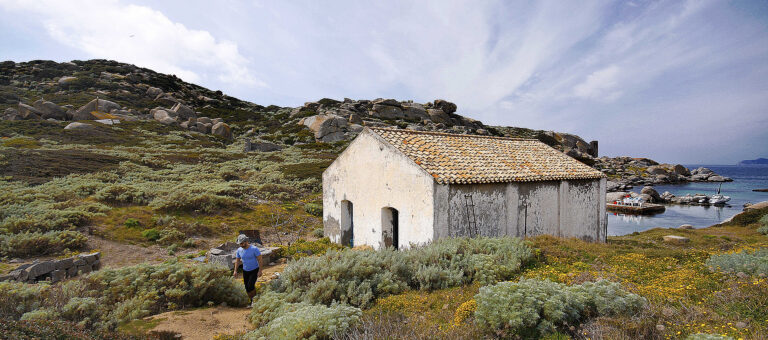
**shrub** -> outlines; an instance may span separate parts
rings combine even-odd
[[[175,211],[199,211],[205,213],[213,213],[223,209],[244,208],[245,206],[243,201],[239,199],[207,193],[193,193],[173,192],[167,196],[155,198],[149,205],[156,210]]]
[[[768,225],[763,225],[757,229],[757,232],[764,235],[768,235]]]
[[[735,253],[722,254],[718,255],[713,255],[706,261],[706,265],[712,270],[716,270],[728,273],[732,273],[743,272],[752,275],[768,275],[768,248],[762,248],[752,252],[746,251]]]
[[[153,228],[142,231],[142,237],[150,241],[157,241],[161,236],[160,231],[155,228]]]
[[[166,228],[168,229],[163,229],[159,231],[159,237],[157,240],[159,244],[165,245],[169,245],[180,242],[184,241],[186,239],[186,235],[174,228]]]
[[[318,228],[312,231],[312,235],[317,238],[321,238],[324,236],[324,232],[323,228]]]
[[[246,336],[251,339],[322,339],[328,339],[336,335],[340,335],[345,333],[359,322],[363,312],[359,308],[338,304],[332,304],[331,306],[315,305],[299,305],[296,309],[284,313],[257,330]]]
[[[312,255],[325,254],[329,249],[338,250],[343,249],[343,246],[331,242],[329,238],[322,238],[315,241],[308,241],[300,239],[287,246],[280,246],[276,253],[278,257],[284,257],[292,259],[296,259]]]
[[[57,254],[68,249],[69,250],[81,249],[87,244],[87,237],[79,232],[73,231],[53,231],[45,233],[33,232],[28,232],[16,234],[10,234],[0,235],[0,256],[23,257],[35,255],[44,255]]]
[[[0,319],[0,332],[3,338],[10,339],[26,340],[39,339],[53,339],[57,340],[74,339],[114,340],[145,339],[156,339],[155,337],[143,335],[127,334],[110,331],[100,330],[90,330],[65,321],[45,321],[41,320],[27,321],[19,321],[4,319]]]
[[[231,272],[225,268],[208,265],[186,266],[173,262],[156,265],[145,264],[117,269],[106,269],[56,285],[37,284],[33,285],[11,282],[0,282],[0,318],[17,319],[25,315],[27,319],[47,318],[55,313],[62,319],[79,323],[87,327],[104,328],[112,328],[119,324],[160,312],[182,308],[205,306],[208,302],[217,303],[225,302],[232,306],[245,306],[249,300],[242,286],[230,278]]]
[[[305,212],[311,215],[318,217],[322,217],[323,213],[322,205],[310,203],[309,203],[304,206],[304,208]]]
[[[140,205],[147,204],[150,200],[150,195],[135,186],[122,184],[115,184],[103,188],[94,194],[94,198],[100,201],[116,204],[135,204]]]
[[[482,287],[475,297],[476,303],[475,319],[478,326],[490,332],[503,335],[516,335],[525,338],[537,338],[560,331],[566,331],[569,326],[576,325],[586,318],[600,316],[610,316],[620,314],[633,314],[640,310],[646,303],[643,297],[624,291],[619,284],[603,280],[595,283],[587,283],[580,285],[570,286],[545,280],[524,279],[517,282],[505,282],[490,286]]]
[[[411,288],[427,290],[450,287],[477,281],[485,283],[508,279],[519,270],[524,263],[532,258],[532,250],[518,238],[456,238],[438,240],[426,246],[403,251],[383,250],[338,251],[330,250],[323,256],[301,258],[287,266],[277,284],[278,291],[288,293],[290,297],[314,303],[329,304],[334,301],[365,308],[376,298],[398,293]]]
[[[127,218],[123,225],[129,228],[139,228],[141,225],[139,221],[133,218]]]

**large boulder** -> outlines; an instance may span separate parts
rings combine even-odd
[[[183,104],[179,103],[177,103],[172,109],[176,114],[177,117],[184,120],[191,118],[196,118],[196,114],[194,110],[187,106]]]
[[[429,109],[425,111],[427,111],[427,115],[429,116],[430,120],[436,123],[448,124],[450,121],[450,117],[444,111],[436,109]]]
[[[21,120],[21,117],[18,110],[14,108],[7,108],[4,112],[4,114],[2,118],[4,120],[11,120],[9,121]]]
[[[690,170],[684,166],[680,164],[678,164],[673,167],[673,169],[674,173],[681,176],[690,176],[691,174]]]
[[[626,192],[621,191],[623,192],[610,192],[606,194],[606,201],[607,203],[611,203],[615,201],[619,201],[623,199],[623,198],[630,193]]]
[[[52,118],[58,120],[67,120],[67,111],[63,108],[59,106],[52,102],[39,100],[33,104],[35,108],[41,113],[41,119],[47,119]]]
[[[153,109],[152,111],[153,118],[157,121],[161,122],[163,124],[167,125],[171,125],[176,123],[176,119],[170,115],[172,114],[171,113],[165,110],[161,109]]]
[[[370,114],[371,116],[380,118],[385,119],[397,119],[405,117],[401,108],[397,106],[393,106],[380,104],[374,104],[372,110]]]
[[[246,139],[244,149],[245,152],[255,151],[266,152],[270,152],[282,150],[283,147],[277,144],[266,142],[258,141],[252,143],[250,139]]]
[[[52,261],[44,261],[31,265],[27,270],[29,274],[29,278],[36,278],[42,276],[51,272],[55,270],[55,263]]]
[[[394,99],[385,99],[380,98],[373,100],[371,103],[375,105],[381,105],[399,107],[402,105],[396,100]]]
[[[229,125],[223,122],[218,122],[211,127],[211,132],[212,134],[229,140],[230,139],[232,138],[232,133],[230,128]]]
[[[315,139],[325,142],[335,142],[344,139],[344,133],[348,126],[347,120],[341,117],[334,115],[314,115],[316,116],[307,117],[300,122],[314,132]]]
[[[110,112],[114,109],[118,110],[121,108],[119,104],[106,100],[100,99],[95,99],[90,102],[84,105],[77,110],[74,115],[73,120],[93,120],[102,118],[104,117],[97,117],[101,114],[105,114]]]
[[[649,201],[651,202],[659,202],[661,201],[661,197],[659,193],[651,186],[646,186],[641,189],[641,194],[646,194],[648,195],[653,199]]]
[[[149,97],[154,99],[163,94],[163,91],[160,89],[156,87],[149,87],[146,92],[146,95]]]
[[[669,172],[663,167],[659,166],[651,166],[646,169],[647,174],[648,173],[654,175],[665,175]]]
[[[26,120],[37,120],[42,118],[42,113],[35,108],[29,105],[24,104],[20,102],[18,105],[18,112],[21,119]]]
[[[59,77],[58,84],[61,85],[69,85],[77,81],[77,78],[72,76],[64,76],[60,78]]]
[[[447,114],[450,114],[456,112],[457,108],[456,104],[440,99],[438,99],[434,101],[434,107],[441,110]]]
[[[423,106],[423,105],[416,103],[404,103],[403,106],[403,114],[406,119],[415,120],[421,121],[425,119],[429,119],[429,116]]]

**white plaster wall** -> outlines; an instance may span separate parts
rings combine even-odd
[[[408,248],[410,243],[419,244],[430,242],[433,238],[434,232],[433,227],[435,218],[433,200],[435,182],[428,173],[381,138],[368,130],[364,130],[332,164],[323,174],[323,208],[325,233],[335,242],[340,242],[340,230],[341,200],[347,200],[353,203],[354,245],[369,245],[378,250],[382,244],[382,229],[381,210],[385,207],[392,207],[399,211],[399,242],[402,248]]]

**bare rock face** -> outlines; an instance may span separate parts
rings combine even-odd
[[[58,80],[58,84],[61,85],[68,85],[77,81],[77,78],[72,76],[63,76]]]
[[[348,126],[347,120],[341,117],[334,115],[316,115],[304,119],[302,123],[314,132],[315,138],[323,142],[335,142],[344,139],[344,133]]]
[[[41,113],[41,118],[44,119],[52,118],[58,120],[67,120],[67,111],[63,108],[59,106],[52,102],[48,101],[38,100],[33,104],[35,108]]]
[[[438,99],[434,101],[434,107],[441,110],[447,114],[450,114],[456,112],[457,108],[456,104],[440,99]]]
[[[444,111],[436,109],[429,109],[428,108],[427,113],[431,120],[435,123],[439,123],[446,124],[450,122],[450,117]]]
[[[92,114],[94,112],[109,113],[114,109],[119,110],[122,108],[118,104],[107,100],[99,99],[95,99],[81,107],[76,111],[74,115],[73,120],[93,120],[100,119]]]
[[[403,114],[406,119],[417,120],[422,120],[430,118],[423,106],[423,105],[416,103],[407,103],[403,105]]]
[[[690,239],[686,237],[674,235],[668,235],[663,237],[664,242],[666,243],[675,244],[679,245],[689,243]]]
[[[691,174],[689,169],[684,166],[680,164],[678,164],[673,167],[673,169],[674,173],[678,175],[685,176],[690,176]]]
[[[168,111],[161,109],[153,109],[152,111],[153,118],[163,124],[167,125],[171,125],[176,123],[176,119],[173,117],[171,115]]]
[[[146,92],[146,95],[151,98],[157,98],[157,97],[162,95],[163,93],[164,92],[160,89],[156,87],[149,87]]]
[[[230,139],[232,138],[232,133],[230,127],[226,123],[222,122],[218,122],[211,127],[211,132],[212,134],[229,140]]]
[[[371,116],[378,117],[384,119],[397,119],[405,117],[402,110],[399,106],[394,106],[379,104],[374,104],[372,110],[370,114]]]
[[[641,194],[645,194],[650,196],[653,199],[649,202],[659,202],[661,201],[661,197],[657,191],[651,186],[646,186],[642,188],[641,193]]]
[[[189,107],[180,103],[177,103],[172,109],[176,114],[177,117],[184,120],[191,118],[195,118],[197,117],[195,111]]]
[[[24,120],[37,120],[42,118],[42,113],[35,108],[31,106],[24,104],[20,102],[18,105],[18,109],[19,117]]]
[[[648,173],[654,175],[665,175],[667,174],[667,170],[660,166],[651,166],[646,169],[647,174]]]

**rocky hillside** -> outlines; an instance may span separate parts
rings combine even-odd
[[[183,81],[173,75],[161,74],[148,69],[108,60],[75,61],[62,63],[39,60],[21,63],[9,61],[0,63],[0,119],[9,121],[26,120],[73,121],[65,129],[98,130],[98,124],[112,124],[119,121],[155,121],[195,133],[212,135],[228,144],[237,139],[245,139],[245,151],[274,151],[293,145],[320,143],[343,143],[355,137],[365,126],[513,137],[535,138],[586,164],[605,172],[613,181],[610,189],[618,190],[632,185],[697,181],[725,181],[729,179],[706,172],[692,175],[678,165],[661,165],[648,159],[598,157],[598,141],[587,142],[578,136],[570,134],[514,127],[488,126],[477,120],[456,114],[457,106],[449,101],[438,99],[425,104],[391,99],[353,100],[348,98],[337,100],[325,98],[296,108],[259,105],[245,101]]]

